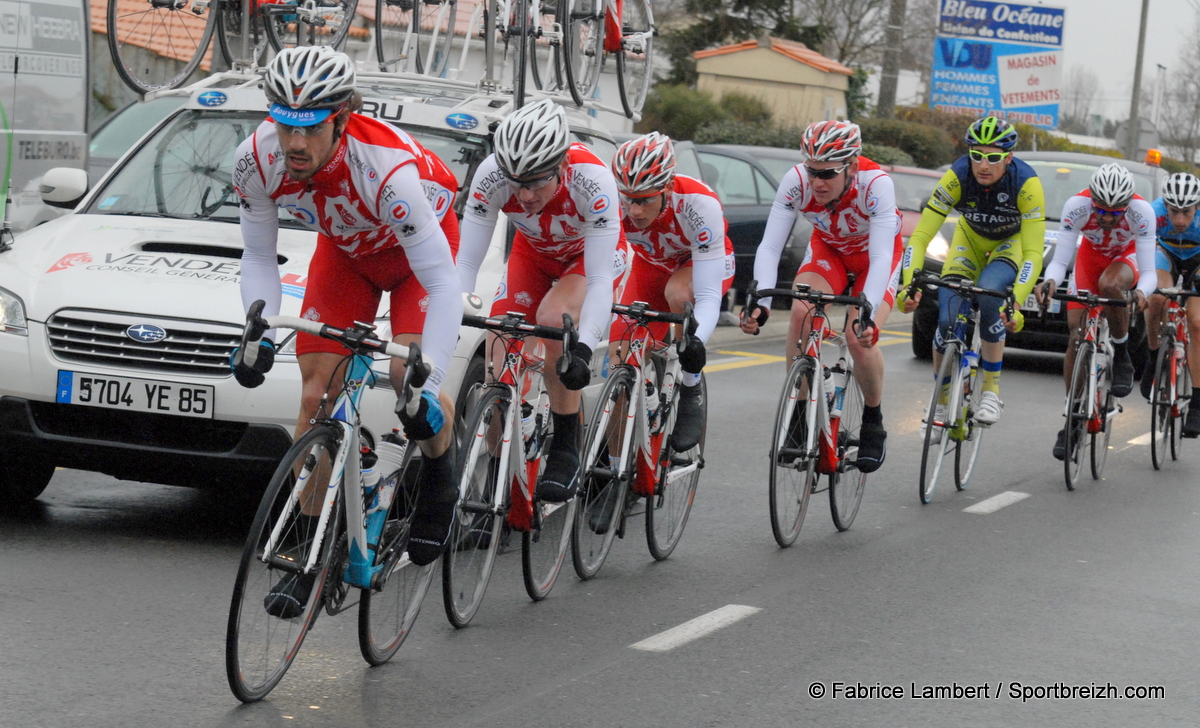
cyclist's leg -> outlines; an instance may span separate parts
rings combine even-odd
[[[845,289],[848,279],[841,257],[826,243],[823,235],[814,230],[802,264],[798,272],[794,283],[806,285],[815,290],[827,293],[842,293]],[[785,367],[790,367],[792,358],[797,354],[797,343],[808,336],[813,305],[803,301],[792,300],[791,315],[785,350]]]
[[[982,393],[976,412],[977,420],[985,424],[993,424],[998,420],[1002,406],[999,396],[999,385],[1002,368],[1006,334],[1005,323],[1001,317],[1001,309],[1005,304],[1004,299],[982,295],[979,299],[981,348],[980,367],[983,371]],[[1016,282],[1019,263],[1007,254],[1016,247],[1001,250],[999,245],[979,278],[979,286],[993,290],[1004,290]]]
[[[1189,371],[1193,388],[1200,379],[1200,299],[1191,298],[1187,300],[1185,309],[1187,321],[1188,341],[1187,354]],[[1192,437],[1200,435],[1200,402],[1189,403],[1188,413],[1183,425],[1183,434]],[[1186,285],[1196,291],[1200,272],[1194,265],[1185,275]],[[1194,255],[1186,263],[1195,263],[1200,267],[1200,255]],[[1187,391],[1178,391],[1178,397],[1189,397],[1195,390]]]
[[[1109,323],[1114,350],[1112,394],[1116,397],[1127,396],[1132,389],[1133,381],[1133,364],[1128,348],[1128,341],[1130,314],[1130,307],[1106,307],[1105,315]],[[1136,264],[1131,253],[1111,263],[1100,276],[1098,294],[1105,297],[1116,298],[1124,296],[1136,283]]]
[[[1140,393],[1145,398],[1150,399],[1155,368],[1157,364],[1158,351],[1166,306],[1166,298],[1157,294],[1150,294],[1147,307],[1144,313],[1147,333],[1147,357],[1140,384]],[[1178,274],[1177,259],[1159,245],[1156,249],[1156,264],[1157,286],[1162,288],[1171,287]]]

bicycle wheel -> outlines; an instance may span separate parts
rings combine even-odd
[[[677,382],[670,404],[662,440],[662,450],[657,469],[656,493],[647,500],[645,513],[647,545],[652,556],[660,561],[669,557],[681,537],[690,514],[701,471],[704,465],[703,454],[706,431],[707,409],[706,381],[701,374],[701,400],[705,424],[699,443],[692,449],[682,453],[672,451],[669,444],[678,412],[680,388]]]
[[[603,56],[604,10],[600,0],[559,0],[558,12],[563,32],[562,51],[564,78],[569,92],[576,105],[581,106],[592,97],[599,79],[600,67]]]
[[[220,51],[227,65],[231,68],[242,66],[258,68],[266,66],[274,52],[268,39],[264,21],[265,17],[262,13],[252,12],[245,20],[249,22],[243,27],[243,2],[239,0],[217,0],[216,23],[215,33]]]
[[[322,594],[338,532],[341,488],[334,489],[335,502],[323,533],[317,534],[317,519],[300,516],[299,504],[302,492],[319,499],[328,493],[341,435],[334,427],[318,426],[308,431],[290,448],[273,475],[260,504],[244,548],[233,593],[227,628],[226,653],[227,678],[234,695],[243,702],[254,702],[266,696],[285,674],[320,610]],[[295,608],[270,594],[286,580],[301,578],[315,548],[320,551],[307,577],[312,580],[302,604]],[[304,596],[301,588],[296,596]]]
[[[829,496],[832,519],[836,528],[840,531],[848,530],[853,522],[860,506],[868,474],[860,472],[855,465],[857,454],[864,402],[857,380],[850,374],[847,379],[839,422],[838,443],[839,465],[837,471],[829,476]]]
[[[443,587],[444,607],[448,619],[457,629],[467,626],[476,613],[482,601],[499,546],[509,474],[507,464],[500,458],[502,434],[510,404],[507,387],[493,386],[483,390],[467,423],[460,464],[460,498],[450,536],[448,550],[443,560]]]
[[[1106,384],[1098,399],[1097,407],[1101,409],[1100,420],[1100,431],[1090,434],[1091,448],[1090,459],[1092,478],[1099,480],[1102,476],[1108,453],[1112,429],[1112,419],[1117,410],[1116,402]]]
[[[394,489],[374,556],[374,565],[380,567],[372,588],[361,590],[358,625],[359,643],[363,657],[369,664],[377,666],[388,662],[400,648],[415,622],[433,577],[434,565],[418,566],[409,561],[407,549],[419,488],[420,459],[414,457],[415,444],[410,443],[400,468],[379,486],[385,487],[392,481]]]
[[[354,20],[358,0],[305,0],[301,2],[294,1],[275,4],[258,4],[259,12],[264,15],[264,25],[269,43],[275,51],[301,46],[327,46],[340,50],[344,47],[347,35]]]
[[[1077,350],[1067,397],[1067,408],[1068,416],[1066,426],[1064,469],[1066,483],[1068,490],[1074,491],[1084,460],[1083,452],[1086,442],[1086,415],[1089,379],[1093,370],[1094,344],[1088,341],[1081,341]]]
[[[802,357],[792,364],[787,375],[775,416],[770,457],[769,489],[772,532],[780,547],[786,548],[795,542],[806,514],[810,496],[817,482],[816,424],[816,410],[809,407],[807,398],[814,384],[814,361],[809,357]]]
[[[950,411],[948,403],[944,408],[943,422],[936,421],[936,408],[941,401],[944,382],[950,381],[951,393],[958,384],[953,380],[958,379],[962,352],[962,343],[950,342],[945,351],[936,377],[932,395],[925,419],[925,432],[920,471],[919,496],[922,504],[928,504],[935,490],[946,455],[957,413]],[[938,442],[934,442],[935,433],[940,438]]]
[[[1173,357],[1175,364],[1176,376],[1174,415],[1171,420],[1170,452],[1172,460],[1177,460],[1183,438],[1182,434],[1183,424],[1186,419],[1190,405],[1192,389],[1192,382],[1185,345],[1181,353]]]
[[[178,0],[174,3],[155,0],[108,0],[106,22],[107,40],[111,56],[118,74],[124,83],[139,94],[181,87],[199,67],[209,46],[214,27],[214,15],[210,5],[201,5],[195,0]]]
[[[562,38],[546,32],[558,22],[559,3],[555,0],[533,0],[535,24],[529,39],[529,67],[534,85],[539,91],[561,91],[565,85],[562,66]]]
[[[531,599],[538,601],[546,598],[552,589],[560,570],[571,539],[571,532],[577,509],[577,498],[564,503],[548,503],[535,500],[533,529],[522,533],[522,564],[523,578],[526,590]],[[531,444],[539,450],[536,457],[525,462],[530,483],[536,484],[545,468],[546,457],[553,437],[552,420],[547,411],[546,422],[535,423],[535,435]]]
[[[1173,366],[1172,358],[1173,342],[1170,336],[1165,336],[1159,349],[1156,365],[1153,371],[1153,381],[1150,405],[1151,409],[1151,452],[1153,469],[1158,470],[1166,460],[1173,424],[1170,380]],[[1151,376],[1148,371],[1143,376]]]
[[[622,49],[616,53],[616,67],[619,95],[625,115],[630,118],[640,114],[650,85],[654,30],[652,8],[647,0],[624,0],[622,11]]]
[[[972,369],[968,378],[963,384],[962,394],[963,403],[960,408],[961,428],[956,428],[952,437],[955,441],[955,481],[956,489],[961,491],[967,488],[973,475],[986,429],[977,424],[974,418],[975,410],[982,396],[983,375],[981,369],[977,366]]]
[[[582,579],[587,580],[595,577],[606,559],[624,512],[628,490],[635,469],[638,435],[636,431],[625,438],[625,428],[637,426],[627,417],[633,392],[633,369],[623,366],[612,370],[597,400],[585,434],[581,455],[579,510],[572,531],[572,558],[576,573]],[[610,438],[618,438],[629,443],[627,447],[610,442]],[[612,465],[614,460],[625,465],[618,473]],[[620,457],[611,456],[612,451],[620,449]]]

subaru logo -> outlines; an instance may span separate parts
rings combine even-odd
[[[166,338],[167,332],[161,327],[149,324],[140,324],[128,327],[125,333],[132,340],[142,343],[156,343],[161,341]]]
[[[224,93],[219,91],[208,91],[197,96],[197,102],[201,105],[207,107],[215,107],[225,104],[229,97]]]
[[[453,128],[461,130],[470,130],[476,128],[479,124],[478,120],[473,116],[463,113],[454,113],[445,118],[446,123]]]

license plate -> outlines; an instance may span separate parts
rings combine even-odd
[[[1039,311],[1040,309],[1034,294],[1030,294],[1025,301],[1021,308],[1027,311]],[[1046,311],[1050,313],[1057,314],[1061,308],[1061,301],[1052,298]]]
[[[59,370],[56,402],[96,407],[212,419],[214,404],[214,387],[207,385],[196,385],[112,376],[104,376]]]

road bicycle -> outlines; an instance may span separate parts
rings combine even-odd
[[[648,0],[559,0],[559,17],[563,27],[563,69],[566,87],[576,105],[582,106],[594,95],[604,62],[611,57],[614,63],[621,106],[626,116],[632,118],[640,114],[651,80],[655,29],[652,6]]]
[[[1153,374],[1146,372],[1142,376],[1153,376],[1151,400],[1151,451],[1153,468],[1159,470],[1166,459],[1168,451],[1172,460],[1177,460],[1182,438],[1182,426],[1189,409],[1192,391],[1188,352],[1190,342],[1186,312],[1182,302],[1193,297],[1200,297],[1200,292],[1183,290],[1178,288],[1162,288],[1154,292],[1167,298],[1165,321],[1161,333],[1157,359]]]
[[[944,280],[918,272],[910,288],[910,296],[922,285],[953,290],[960,299],[959,309],[948,337],[924,421],[923,447],[920,472],[919,494],[922,504],[929,503],[936,488],[942,467],[949,450],[953,448],[955,484],[959,491],[966,489],[976,465],[984,434],[988,426],[974,419],[982,394],[983,377],[979,370],[981,340],[979,326],[979,296],[1004,299],[1004,312],[1009,317],[1014,316],[1015,302],[1011,286],[1004,291],[991,290],[974,286],[971,280]]]
[[[586,431],[581,460],[579,501],[581,510],[572,533],[572,559],[577,574],[586,581],[598,575],[616,537],[624,535],[626,522],[638,501],[645,497],[645,523],[647,544],[653,559],[668,559],[681,538],[689,516],[704,459],[705,426],[698,444],[685,452],[675,452],[670,443],[677,419],[681,370],[678,355],[697,327],[690,302],[682,313],[654,311],[643,301],[628,305],[618,304],[611,309],[627,327],[617,347],[606,381],[598,397]],[[707,411],[707,397],[703,375],[700,382],[704,416]],[[674,325],[684,326],[684,336],[674,340]],[[666,332],[658,338],[652,328],[666,326]]]
[[[822,491],[821,476],[826,474],[832,520],[839,531],[849,530],[860,506],[867,477],[856,465],[864,401],[861,390],[853,374],[853,365],[845,335],[829,329],[825,310],[828,304],[859,308],[852,326],[860,329],[870,325],[871,307],[864,296],[831,295],[798,283],[793,289],[776,288],[757,290],[757,281],[751,283],[745,310],[752,311],[760,298],[779,296],[812,304],[809,333],[805,339],[797,342],[797,352],[792,358],[776,411],[769,455],[770,463],[769,484],[771,525],[775,540],[783,549],[792,545],[797,538],[807,512],[811,494]],[[836,358],[825,353],[824,342],[836,347]],[[852,325],[849,308],[843,330]]]
[[[1067,489],[1074,491],[1083,465],[1083,449],[1090,449],[1090,467],[1093,479],[1100,479],[1106,462],[1113,418],[1122,409],[1111,393],[1113,348],[1107,319],[1101,315],[1103,307],[1125,307],[1129,304],[1125,298],[1112,299],[1099,297],[1088,291],[1079,291],[1077,295],[1056,292],[1052,297],[1057,300],[1082,304],[1086,309],[1086,317],[1082,328],[1083,334],[1076,344],[1075,360],[1068,389],[1064,414],[1066,421],[1064,472]]]
[[[226,673],[233,694],[244,703],[260,700],[276,686],[290,666],[322,609],[331,616],[358,605],[358,635],[362,655],[371,666],[385,663],[397,652],[412,628],[433,576],[433,565],[417,566],[408,559],[407,546],[418,494],[418,462],[413,446],[405,447],[399,470],[380,476],[370,468],[377,442],[359,421],[358,405],[367,386],[384,386],[384,377],[370,368],[371,355],[403,356],[408,363],[399,406],[415,409],[428,369],[416,345],[406,347],[374,338],[372,325],[357,322],[347,330],[288,316],[261,317],[263,301],[251,305],[241,346],[255,348],[266,329],[289,328],[337,341],[352,352],[343,366],[343,385],[331,409],[325,396],[310,429],[293,444],[278,466],[262,498],[243,551],[232,596],[226,636]],[[276,594],[280,587],[304,578],[312,582],[306,600],[303,589],[293,589],[304,603],[286,602]]]
[[[458,8],[458,0],[375,0],[374,13],[374,41],[377,59],[381,71],[415,73],[440,78],[447,73],[450,59]],[[463,58],[458,67],[463,68],[468,43],[463,42]],[[476,7],[480,13],[484,5],[480,3]]]
[[[202,64],[207,71],[212,58],[207,55],[214,33],[225,63],[233,68],[265,66],[273,52],[297,45],[327,45],[342,49],[354,18],[357,0],[108,0],[106,15],[107,44],[118,74],[128,87],[141,94],[181,87]]]
[[[553,503],[539,501],[534,494],[554,435],[549,400],[542,379],[545,351],[541,341],[530,347],[527,337],[564,341],[564,352],[572,349],[577,334],[570,316],[564,313],[562,329],[528,323],[521,314],[511,313],[498,317],[464,316],[463,324],[496,333],[505,350],[498,376],[489,363],[489,383],[472,393],[473,406],[466,418],[461,448],[460,496],[443,565],[443,593],[446,616],[457,629],[467,626],[480,608],[501,542],[511,533],[521,532],[523,578],[528,595],[537,602],[549,596],[565,556],[577,502]]]

